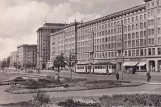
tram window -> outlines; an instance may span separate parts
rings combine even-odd
[[[77,69],[84,69],[84,66],[78,66]]]

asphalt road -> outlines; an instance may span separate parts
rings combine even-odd
[[[92,80],[116,80],[116,79],[115,75],[104,75],[88,74],[81,74],[73,73],[73,77],[84,78],[86,78]],[[123,80],[126,81],[131,81],[142,82],[146,82],[146,73],[138,73],[134,74],[123,74]],[[158,75],[155,75],[151,74],[151,82],[157,83],[161,83],[161,73],[158,73]],[[60,76],[66,76],[70,77],[70,72],[60,72]],[[55,75],[54,74],[56,73],[52,72],[48,72],[42,71],[41,74]],[[120,80],[122,79],[122,75],[120,73]]]
[[[127,87],[113,88],[109,89],[95,90],[77,91],[61,92],[55,92],[47,93],[51,96],[49,97],[65,97],[76,96],[74,97],[83,96],[95,96],[106,95],[117,94],[124,93],[128,94],[139,93],[156,93],[161,94],[161,85],[146,84],[141,86],[135,87]],[[18,94],[19,95],[13,94],[11,94],[3,91],[9,86],[0,86],[0,104],[8,103],[12,103],[17,102],[30,100],[33,98],[33,94],[24,94],[23,96]],[[115,75],[103,75],[85,74],[73,74],[74,77],[86,78],[90,79],[103,80],[116,80]],[[144,74],[140,75],[140,74],[129,75],[125,74],[124,76],[124,80],[137,81],[145,81],[145,76]],[[4,73],[6,74],[0,73],[0,80],[5,80],[14,76],[18,75],[17,73]],[[161,75],[153,75],[152,77],[152,81],[150,82],[156,82],[161,83]],[[43,74],[49,75],[53,75],[56,73],[52,72],[44,72],[46,71],[42,72],[41,71],[40,75],[45,75]],[[70,76],[70,72],[61,72],[60,75],[63,76]],[[30,76],[38,75],[35,73],[33,74],[26,74]],[[19,74],[20,77],[21,76],[25,76],[25,74]]]
[[[104,75],[88,74],[82,74],[72,73],[72,76],[75,77],[82,78],[86,78],[90,80],[116,80],[116,79],[115,75]],[[138,73],[134,74],[123,74],[123,80],[126,81],[131,81],[142,82],[146,82],[146,73]],[[24,72],[18,73],[20,74],[16,73],[4,73],[4,75],[1,71],[0,74],[0,81],[2,80],[6,80],[12,77],[17,76],[24,76],[28,75],[29,76],[39,75],[39,74],[36,73],[38,72],[34,72],[33,74],[28,74],[24,75],[26,74]],[[151,82],[156,83],[161,83],[161,73],[160,73],[153,75],[153,73],[151,73]],[[40,75],[55,75],[57,73],[50,71],[42,71],[41,70]],[[62,72],[60,72],[60,76],[65,76],[70,77],[71,73],[70,75],[70,72],[64,71]],[[120,80],[122,79],[122,75],[120,73]]]

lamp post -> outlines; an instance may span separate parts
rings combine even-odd
[[[123,52],[124,54],[124,28],[123,21],[121,21],[121,26],[120,24],[121,28],[121,48],[122,49],[118,50],[118,55],[120,52],[121,56],[120,54],[121,58],[121,80],[123,80],[123,69],[124,57]],[[118,57],[119,59],[119,54]]]
[[[92,41],[92,51],[90,53],[89,63],[90,67],[91,71],[90,69],[91,72],[94,61],[94,32],[92,30],[92,37],[91,35]],[[94,73],[94,69],[93,67],[93,71]]]
[[[124,56],[123,57],[124,49],[124,37],[123,39],[124,33],[124,28],[123,21],[121,21],[121,25],[122,31],[121,29],[122,33],[121,31],[122,34],[121,39],[121,69],[122,77],[121,75],[122,78],[121,79],[123,80],[123,70]]]

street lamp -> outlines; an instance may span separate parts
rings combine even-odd
[[[124,28],[123,21],[121,21],[121,27],[122,25],[121,29],[122,28],[121,32],[122,30],[122,34],[121,38],[122,36],[121,41],[121,49],[122,47],[121,52],[121,66],[122,78],[123,81],[123,70],[124,56],[123,57],[124,49],[124,37],[123,39],[124,33]]]
[[[121,28],[121,48],[122,49],[118,50],[118,55],[120,52],[121,56],[120,54],[121,58],[121,80],[123,80],[123,69],[124,57],[123,52],[124,54],[124,28],[123,21],[121,21],[121,26],[120,24]],[[119,59],[119,54],[118,57]]]
[[[92,30],[92,37],[91,35],[92,41],[92,51],[90,53],[89,64],[90,68],[90,72],[91,72],[93,63],[94,63],[94,32]],[[94,73],[94,68],[93,71]]]

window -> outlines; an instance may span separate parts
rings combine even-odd
[[[151,41],[152,45],[154,45],[154,38],[152,38]]]
[[[146,14],[144,14],[144,19],[146,19]]]
[[[127,48],[127,41],[124,41],[124,48]]]
[[[157,30],[159,36],[160,33],[161,35],[161,28],[158,28],[158,32]]]
[[[131,34],[129,32],[128,37],[128,39],[131,39]]]
[[[136,25],[136,30],[140,29],[139,28],[139,25],[137,23]]]
[[[144,39],[140,39],[140,46],[143,46],[144,45],[143,40]]]
[[[135,50],[132,50],[132,56],[135,56]]]
[[[132,40],[132,47],[135,47],[135,40]]]
[[[140,23],[140,29],[143,29],[143,23]]]
[[[124,24],[127,24],[127,19],[124,19]]]
[[[158,37],[158,44],[161,44],[161,37]]]
[[[136,45],[138,48],[139,44],[139,39],[137,39],[136,41]]]
[[[136,21],[138,21],[138,16],[136,16]]]
[[[143,16],[141,14],[140,16],[140,20],[143,20]]]
[[[135,30],[135,26],[133,24],[132,26],[132,30]]]
[[[143,49],[141,49],[140,52],[140,56],[143,56]]]
[[[144,37],[143,36],[143,31],[141,31],[140,34],[140,38]]]
[[[136,50],[136,56],[139,56],[139,50]]]
[[[124,40],[127,40],[127,34],[124,35]]]
[[[144,37],[146,37],[146,31],[144,31]]]
[[[151,38],[149,38],[148,41],[149,45],[151,45]]]
[[[130,23],[130,18],[128,18],[128,23]]]
[[[139,38],[139,32],[136,32],[136,38]]]
[[[146,28],[146,22],[144,22],[144,28]]]
[[[149,48],[148,51],[148,55],[151,55],[151,48]]]
[[[129,24],[128,29],[128,31],[131,31],[131,28]]]
[[[132,17],[132,22],[134,22],[134,17]]]
[[[125,57],[127,57],[127,51],[125,51]]]
[[[128,55],[130,58],[131,54],[131,50],[128,50]]]
[[[135,39],[135,33],[132,33],[132,39]]]
[[[148,55],[145,53],[147,53],[145,48],[144,51],[144,56]]]
[[[152,48],[152,55],[155,55],[155,48]]]
[[[158,55],[161,55],[161,48],[158,48]]]
[[[128,47],[131,47],[131,41],[128,41]]]

